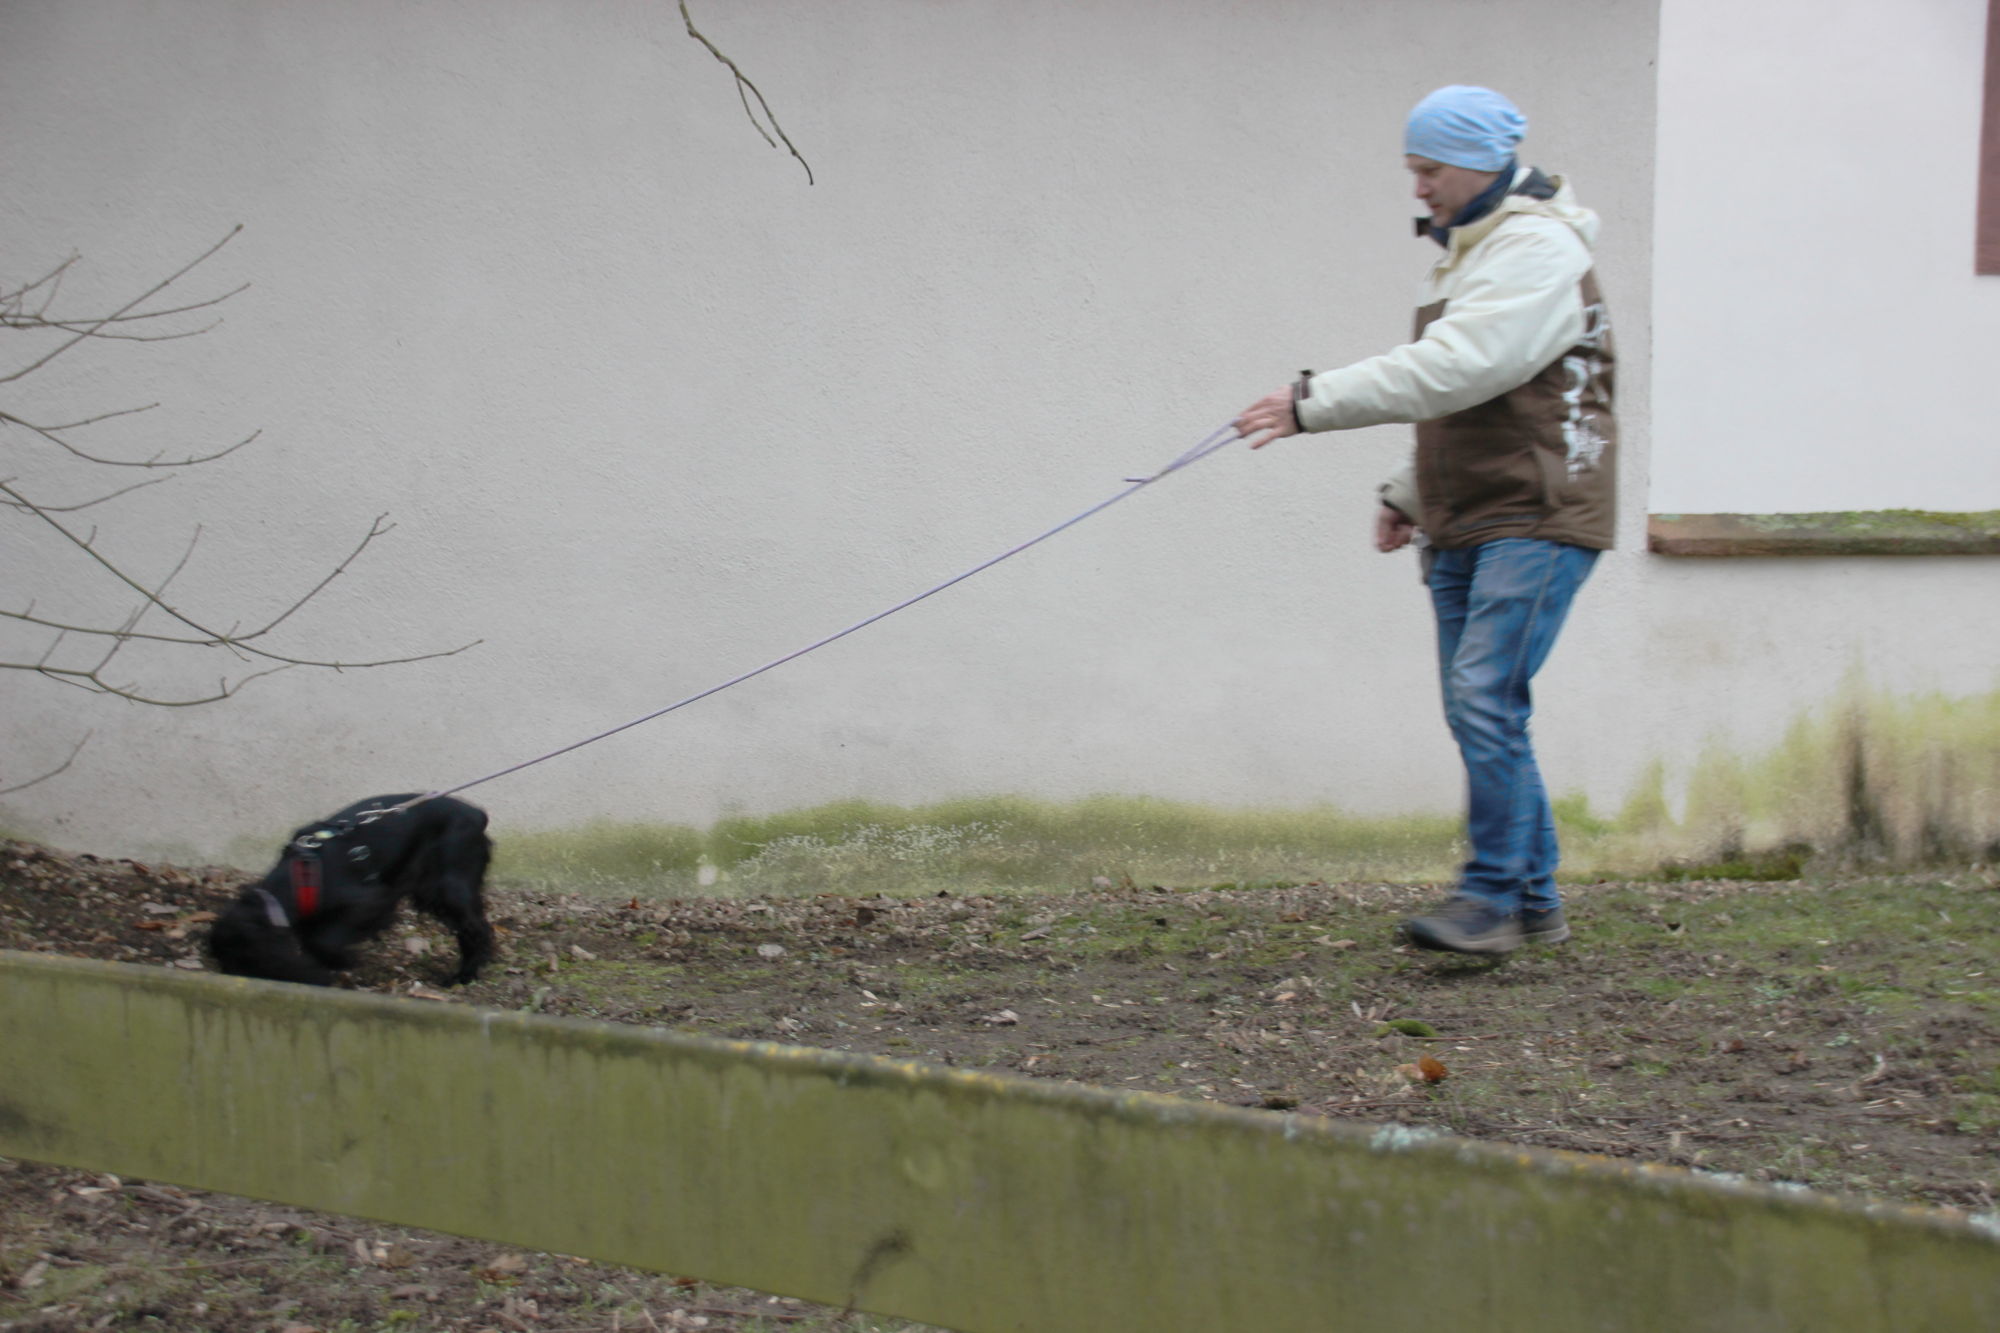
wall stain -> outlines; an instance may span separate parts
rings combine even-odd
[[[1136,796],[1102,795],[1064,803],[1017,796],[970,797],[911,808],[858,800],[722,821],[711,828],[626,823],[502,836],[495,875],[515,887],[649,894],[751,896],[811,893],[896,896],[1159,884],[1182,887],[1365,880],[1448,881],[1463,855],[1458,817],[1436,813],[1363,819],[1331,806],[1238,809]],[[1678,875],[1720,866],[1742,877],[1790,877],[1818,867],[1893,868],[2000,861],[2000,690],[1967,697],[1886,694],[1855,678],[1826,703],[1803,709],[1766,753],[1746,754],[1718,741],[1686,765],[1642,758],[1622,806],[1600,815],[1580,793],[1556,801],[1568,877]]]
[[[869,1247],[856,1267],[850,1283],[851,1291],[842,1319],[851,1316],[859,1305],[870,1283],[881,1269],[889,1263],[914,1251],[914,1244],[906,1230],[898,1227],[877,1238]]]

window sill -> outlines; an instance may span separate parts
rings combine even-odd
[[[1884,510],[1880,511],[1764,514],[1649,514],[1648,550],[1659,555],[1710,557],[1779,556],[2000,555],[2000,510],[1964,512],[1946,511]]]

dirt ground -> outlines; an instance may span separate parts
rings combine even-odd
[[[1394,922],[1438,893],[1422,886],[1317,883],[1195,888],[1102,881],[1078,893],[925,898],[619,899],[494,890],[502,956],[486,977],[448,1000],[981,1067],[1310,1114],[1427,1125],[1474,1137],[1649,1160],[1968,1210],[2000,1228],[2000,883],[1981,870],[1932,876],[1753,883],[1706,881],[1583,884],[1567,890],[1577,939],[1490,963],[1424,954],[1399,945]],[[14,1162],[0,1164],[0,1330],[128,1328],[338,1333],[380,1329],[916,1330],[918,1326],[701,1284],[160,1185]],[[240,875],[61,855],[28,844],[0,843],[0,946],[195,969],[205,917],[233,894]],[[435,998],[452,945],[427,923],[408,920],[372,947],[353,985]]]

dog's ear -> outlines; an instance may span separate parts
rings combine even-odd
[[[289,930],[293,924],[285,904],[271,891],[268,879],[249,882],[240,891],[238,901],[249,914],[260,917],[274,929]]]
[[[303,953],[296,932],[287,928],[281,904],[260,884],[252,884],[217,916],[207,935],[207,949],[220,971],[231,974],[308,984],[327,985],[333,974]]]

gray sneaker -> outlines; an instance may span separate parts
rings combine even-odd
[[[1511,952],[1524,942],[1523,926],[1518,918],[1479,899],[1461,894],[1451,899],[1431,915],[1411,918],[1402,923],[1402,931],[1413,944],[1425,949],[1472,954],[1497,954]]]
[[[1525,909],[1518,915],[1523,936],[1526,941],[1553,944],[1569,940],[1571,932],[1561,906],[1544,910]]]

